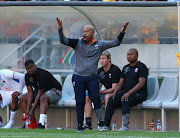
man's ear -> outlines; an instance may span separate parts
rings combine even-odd
[[[93,30],[92,31],[93,37],[94,35],[95,34]]]

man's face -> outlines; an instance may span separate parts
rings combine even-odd
[[[25,67],[28,74],[30,75],[34,75],[36,73],[37,69],[36,65],[35,65],[31,63],[32,64],[30,64]]]
[[[108,59],[106,55],[101,55],[100,59],[99,60],[102,67],[106,67],[109,63],[110,65],[110,59]]]
[[[93,28],[88,27],[90,26],[85,26],[83,30],[83,41],[88,42],[92,41],[93,37],[94,37],[94,33],[92,29]]]
[[[138,54],[134,51],[133,50],[129,50],[127,53],[127,60],[131,63],[132,63],[136,62],[138,58]]]

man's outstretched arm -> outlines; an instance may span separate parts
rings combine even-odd
[[[125,33],[125,31],[129,23],[130,22],[126,22],[123,27],[121,31],[123,33]]]
[[[118,36],[115,40],[109,41],[103,41],[103,50],[105,50],[109,48],[115,47],[120,45],[120,44],[123,39],[125,32],[126,29],[129,23],[130,22],[126,22],[121,30],[120,34]]]
[[[38,90],[38,93],[35,99],[33,106],[30,111],[29,114],[30,118],[34,121],[34,114],[35,110],[40,102],[40,98],[43,93],[44,93],[44,89],[40,90]]]
[[[62,29],[62,20],[59,19],[61,18],[56,18],[58,25],[59,29]]]
[[[61,43],[65,45],[69,46],[73,48],[75,48],[78,42],[78,39],[69,39],[64,36],[63,29],[62,20],[59,19],[61,18],[56,18],[58,25],[59,28],[58,29],[59,36],[60,40],[60,44]]]
[[[130,22],[126,22],[121,30],[121,31],[118,37],[117,37],[119,41],[123,41],[122,40],[124,36],[125,31],[129,23]]]

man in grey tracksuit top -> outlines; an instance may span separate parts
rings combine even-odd
[[[111,41],[106,41],[96,40],[94,37],[94,28],[90,25],[86,25],[83,30],[83,38],[81,39],[69,39],[65,37],[63,33],[62,22],[63,21],[58,18],[56,18],[58,23],[59,28],[58,30],[59,32],[60,42],[65,45],[72,47],[75,51],[76,63],[75,71],[72,79],[73,87],[74,85],[76,104],[76,108],[78,127],[78,132],[82,132],[84,129],[83,125],[84,117],[85,95],[87,89],[90,99],[93,101],[96,114],[99,121],[98,126],[99,130],[101,131],[104,125],[103,120],[103,113],[102,106],[99,93],[99,85],[97,77],[97,68],[99,59],[103,51],[109,48],[116,47],[114,46],[119,46],[124,36],[124,33],[127,26],[129,22],[126,23],[122,29],[120,34],[119,35],[115,40]]]

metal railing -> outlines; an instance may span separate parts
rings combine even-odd
[[[25,46],[26,42],[32,39],[35,35],[41,31],[44,27],[42,24],[38,29],[37,29],[31,34],[23,41],[8,54],[2,59],[0,60],[0,64],[2,64],[12,55],[19,50]],[[41,37],[36,37],[37,39],[37,41],[33,43],[30,47],[29,45],[29,48],[22,53],[20,57],[15,60],[14,60],[13,64],[15,64],[28,54],[32,49],[39,45],[40,42],[44,41],[44,49],[47,45],[46,44],[46,39],[45,39]],[[41,56],[37,61],[34,62],[37,64],[41,62],[44,58],[44,52],[43,53],[42,51]],[[11,66],[10,64],[9,66]]]

